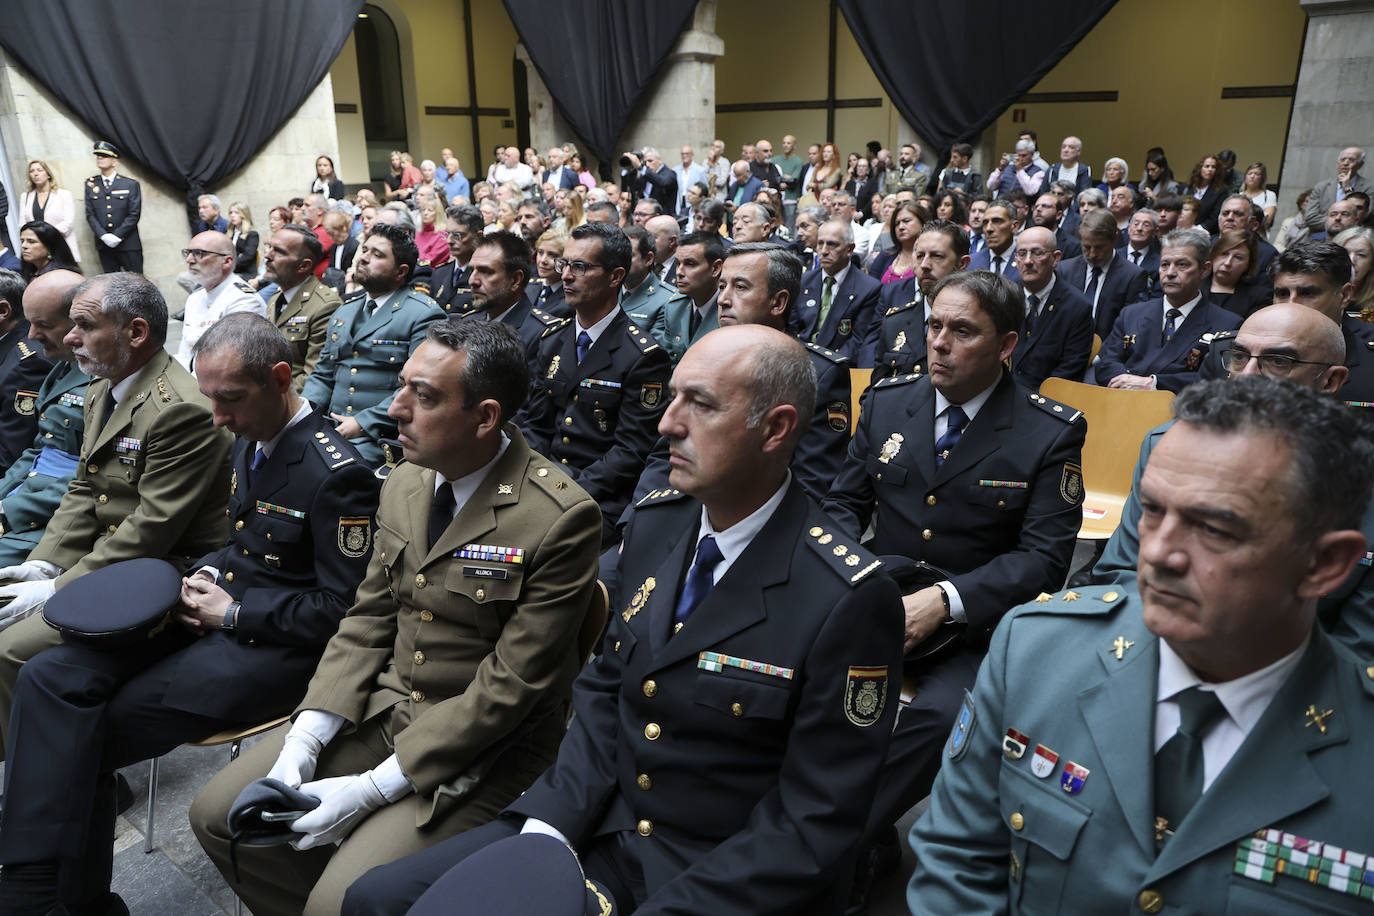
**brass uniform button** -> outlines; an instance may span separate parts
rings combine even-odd
[[[117,530],[117,526],[112,524],[108,526],[108,532],[113,535]],[[30,525],[31,528],[35,527],[34,523],[31,522]]]
[[[997,503],[997,508],[1005,508],[1006,504],[1004,500],[999,499]]]
[[[566,466],[570,464],[567,458],[561,458],[560,460],[562,464]]]
[[[644,695],[651,698],[656,696],[658,688],[656,682],[651,679],[645,681],[642,687]]]
[[[933,533],[931,529],[924,529],[921,536],[924,540],[929,541],[933,538]]]
[[[566,436],[562,437],[562,444],[566,444],[564,445],[570,444],[570,438]]]
[[[106,504],[108,501],[108,495],[101,493],[97,498],[97,502],[101,504]]]
[[[573,426],[573,419],[570,415],[564,419],[565,426]]]
[[[649,791],[652,787],[652,779],[646,774],[640,774],[637,778],[636,782],[638,787],[642,790]]]
[[[651,722],[645,727],[644,731],[645,737],[649,740],[657,740],[661,733],[661,729],[659,725]]]
[[[1009,819],[1009,823],[1012,829],[1019,831],[1023,829],[1024,825],[1024,816],[1019,812],[1014,812]]]
[[[354,394],[356,390],[354,386],[350,386],[348,390],[349,395],[350,394]]]
[[[637,832],[644,837],[649,837],[653,831],[653,823],[649,820],[645,819],[639,821],[637,827]]]
[[[937,497],[933,494],[929,494],[926,498],[926,504],[932,506],[937,505]]]
[[[249,551],[247,549],[243,549],[242,551],[242,555],[244,556],[248,556],[249,555]]]
[[[245,526],[245,522],[243,520],[239,520],[235,522],[235,530],[243,530]]]
[[[1159,892],[1153,889],[1146,889],[1139,894],[1137,903],[1145,913],[1152,914],[1159,913],[1163,907],[1163,897]]]
[[[426,622],[430,622],[434,619],[431,611],[427,610],[422,610],[420,613],[420,617],[422,621]]]
[[[87,472],[93,474],[98,472],[99,468],[98,464],[94,463],[87,464]]]
[[[415,587],[422,589],[426,586],[427,580],[424,574],[416,574],[414,581]]]
[[[226,573],[224,577],[226,582],[233,582],[235,577],[233,572],[231,571]]]
[[[744,711],[743,705],[736,701],[731,704],[731,712],[736,717],[740,717],[743,715]]]
[[[413,656],[414,663],[417,665],[423,665],[426,660],[424,653],[418,649]]]
[[[486,593],[484,589],[479,587],[474,591],[474,596],[477,601],[484,601]]]
[[[411,692],[411,701],[417,703],[422,703],[425,699],[425,695],[422,691],[416,690]]]
[[[356,367],[350,369],[350,374],[352,375],[356,375],[358,371]]]

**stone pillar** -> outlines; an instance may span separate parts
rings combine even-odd
[[[1297,195],[1321,180],[1335,177],[1337,158],[1341,149],[1356,145],[1374,156],[1374,0],[1300,0],[1309,17],[1283,164],[1275,226],[1295,212]],[[1362,172],[1368,176],[1374,166],[1367,164]]]

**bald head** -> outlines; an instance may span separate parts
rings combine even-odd
[[[672,257],[676,249],[681,227],[673,216],[663,214],[651,218],[645,224],[644,228],[654,236],[656,253],[656,264],[662,266]]]
[[[28,337],[41,343],[46,357],[53,361],[72,361],[72,351],[62,341],[73,325],[69,313],[75,290],[86,280],[81,274],[66,270],[55,270],[37,277],[27,286],[23,298],[23,314],[30,323]]]
[[[1340,326],[1325,315],[1315,309],[1293,303],[1282,303],[1260,309],[1247,318],[1237,332],[1233,348],[1254,356],[1273,355],[1287,356],[1302,361],[1290,370],[1287,380],[1329,393],[1335,393],[1347,379],[1349,371],[1345,364],[1345,342]],[[1232,376],[1259,373],[1258,361],[1250,360],[1242,369],[1231,369]]]

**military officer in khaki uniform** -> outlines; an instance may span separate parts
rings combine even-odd
[[[265,261],[265,277],[281,288],[268,303],[268,316],[284,334],[292,348],[293,386],[299,392],[319,361],[327,338],[330,319],[341,303],[338,293],[332,288],[321,283],[314,275],[314,270],[324,257],[323,247],[316,235],[303,227],[288,224],[269,240]]]
[[[383,487],[372,560],[353,607],[330,642],[285,740],[262,741],[207,784],[191,808],[191,823],[199,841],[245,903],[259,916],[337,913],[346,888],[363,872],[486,822],[517,796],[552,762],[564,731],[572,681],[580,666],[575,638],[593,593],[599,537],[599,508],[557,465],[529,450],[517,428],[506,422],[528,392],[528,370],[518,333],[502,322],[446,322],[435,324],[402,371],[402,385],[390,408],[408,461],[394,468]],[[288,826],[303,835],[292,848],[239,846],[233,854],[225,817],[242,788],[265,773],[323,799],[320,807]]]
[[[85,435],[76,473],[44,535],[25,563],[1,569],[0,599],[9,599],[2,612],[10,626],[0,634],[0,725],[8,727],[12,690],[19,666],[33,654],[59,642],[59,634],[35,614],[54,591],[84,573],[120,560],[157,556],[183,569],[224,543],[228,530],[225,508],[229,487],[231,434],[214,426],[211,413],[193,378],[164,349],[167,321],[166,303],[156,286],[139,274],[121,273],[97,276],[78,287],[70,313],[74,326],[65,338],[82,370],[98,379],[87,388],[84,409]]]

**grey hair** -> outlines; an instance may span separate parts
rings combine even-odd
[[[791,405],[798,413],[799,421],[789,443],[795,445],[807,428],[809,419],[815,411],[817,380],[813,363],[805,348],[795,340],[771,340],[753,350],[751,397],[745,425],[751,429],[758,428],[769,411],[781,404]]]
[[[1114,164],[1120,165],[1123,170],[1123,182],[1130,173],[1129,167],[1126,161],[1119,157],[1111,157],[1106,162],[1104,166],[1104,177],[1107,168]]]
[[[1192,248],[1197,265],[1205,264],[1210,258],[1210,253],[1212,246],[1212,240],[1207,231],[1199,227],[1178,228],[1168,233],[1161,242],[1161,248],[1180,247]]]
[[[1153,224],[1157,227],[1159,223],[1159,215],[1157,211],[1149,208],[1142,208],[1135,211],[1132,215],[1132,220],[1137,216],[1144,215],[1150,218]]]
[[[1036,150],[1036,144],[1031,140],[1027,138],[1017,141],[1014,148],[1016,152],[1027,151],[1034,153]]]
[[[1088,188],[1083,191],[1078,193],[1075,202],[1079,206],[1086,202],[1092,202],[1099,208],[1105,209],[1107,205],[1107,200],[1106,196],[1100,189],[1094,188]]]
[[[818,204],[800,208],[797,212],[798,216],[805,215],[809,217],[818,227],[831,218],[828,208]]]
[[[209,201],[216,211],[222,211],[223,208],[220,200],[216,195],[210,194],[202,194],[197,199],[197,203],[204,201]]]
[[[168,321],[168,313],[165,299],[155,284],[142,275],[129,272],[119,272],[97,275],[84,282],[76,291],[76,296],[98,287],[101,298],[101,313],[115,316],[121,328],[127,327],[134,318],[142,318],[148,324],[150,340],[158,346],[165,344]]]
[[[279,363],[291,363],[291,347],[282,332],[270,320],[249,312],[236,312],[225,316],[214,322],[196,342],[195,352],[198,357],[228,348],[239,354],[243,374],[260,387],[267,387],[271,380],[271,369]]]
[[[822,225],[821,229],[827,224],[834,223],[842,228],[842,237],[845,244],[852,244],[855,240],[852,222],[841,219],[832,218],[827,220]]]
[[[395,212],[397,214],[395,225],[400,228],[408,230],[413,235],[415,232],[415,224],[409,207],[404,204],[397,201],[392,201],[383,206],[383,210]]]

